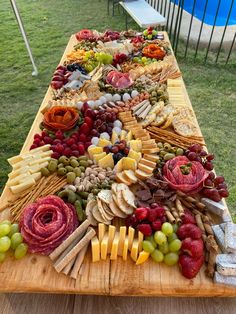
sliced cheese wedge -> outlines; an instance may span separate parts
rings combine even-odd
[[[92,257],[92,261],[95,262],[100,261],[100,243],[97,237],[95,236],[96,237],[92,238],[91,243]]]
[[[138,243],[139,243],[138,247],[138,251],[141,252],[142,250],[142,243],[144,239],[144,236],[142,232],[138,231]]]
[[[130,251],[133,244],[134,237],[135,231],[135,229],[131,227],[129,227],[128,232],[128,248]]]
[[[141,163],[138,164],[138,169],[142,170],[142,171],[146,172],[146,173],[151,175],[152,174],[155,167],[154,168],[152,167],[147,166]]]
[[[119,234],[120,236],[118,250],[118,255],[121,256],[123,255],[124,244],[125,242],[126,234],[126,230],[127,230],[126,226],[121,226],[120,229],[120,234]]]
[[[136,263],[138,256],[138,254],[139,250],[138,252],[139,244],[138,239],[134,239],[131,249],[131,251],[130,255],[134,262],[135,261]]]
[[[127,235],[124,242],[123,252],[122,256],[124,261],[128,260],[127,259],[128,253],[128,249],[129,239]]]
[[[108,233],[106,233],[103,238],[101,242],[101,247],[100,245],[101,251],[101,258],[102,260],[106,260],[108,251]]]
[[[14,178],[8,180],[6,184],[8,186],[13,186],[18,184],[23,181],[20,180],[24,180],[31,175],[30,174],[29,172],[25,172],[27,173],[23,173],[19,175]]]
[[[116,230],[116,227],[112,225],[109,225],[108,232],[108,253],[111,253],[112,243],[114,239]]]
[[[110,258],[111,260],[115,260],[117,259],[118,249],[120,239],[120,235],[117,231],[116,233],[112,243],[111,253]]]
[[[106,230],[106,225],[102,223],[99,223],[98,226],[98,237],[100,244],[105,234]]]
[[[136,262],[136,265],[139,265],[143,263],[148,260],[148,259],[150,255],[150,253],[143,251],[142,250],[139,254],[138,258]]]

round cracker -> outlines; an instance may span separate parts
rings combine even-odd
[[[184,119],[178,118],[180,119],[174,118],[172,124],[173,125],[175,132],[182,136],[184,136],[188,137],[193,136],[198,134],[198,129],[196,125],[193,122],[186,119]]]
[[[150,124],[154,126],[159,126],[163,124],[166,120],[167,116],[167,114],[162,114],[162,112],[156,117],[155,121],[154,121]]]
[[[134,208],[136,208],[134,201],[135,203],[135,197],[133,193],[129,190],[122,190],[122,195],[126,203],[130,206]]]
[[[110,204],[110,209],[115,216],[116,217],[122,218],[126,218],[127,216],[126,214],[121,211],[113,199]]]
[[[126,214],[129,215],[131,215],[133,212],[134,208],[128,205],[125,201],[122,194],[122,191],[118,191],[117,194],[117,204],[121,211]]]
[[[97,197],[103,202],[109,205],[110,202],[112,197],[112,193],[111,190],[102,190],[98,193]]]
[[[103,203],[104,204],[98,197],[97,199],[97,206],[100,213],[102,217],[105,221],[112,220],[113,217],[111,218],[110,219],[110,215],[109,218],[105,211],[103,207]]]
[[[167,118],[167,119],[164,124],[160,126],[160,128],[165,129],[169,127],[172,123],[174,116],[172,111]]]
[[[107,221],[104,219],[103,218],[101,215],[100,210],[99,212],[98,206],[97,206],[93,208],[92,213],[92,214],[94,218],[97,222],[106,224],[110,224],[110,221]]]

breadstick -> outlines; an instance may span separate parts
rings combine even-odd
[[[53,260],[57,258],[74,240],[89,227],[90,223],[88,219],[86,219],[70,236],[49,255],[50,259]]]
[[[80,252],[82,248],[90,242],[90,241],[96,234],[95,230],[91,227],[89,227],[86,234],[77,244],[69,253],[68,255],[64,257],[61,261],[55,263],[54,266],[54,267],[58,273],[59,272]]]
[[[82,250],[81,250],[77,256],[73,267],[71,271],[70,277],[76,279],[78,275],[78,271],[79,272],[85,257],[85,255],[87,251],[89,245],[89,241],[88,244],[84,246]]]
[[[182,205],[180,200],[178,199],[177,198],[175,202],[176,206],[176,207],[179,213],[179,215],[181,218],[184,214],[184,209]]]
[[[68,275],[74,264],[76,259],[76,255],[67,265],[62,271],[63,274]]]

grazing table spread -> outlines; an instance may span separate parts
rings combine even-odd
[[[216,176],[213,170],[214,154],[208,153],[166,32],[159,32],[149,28],[140,33],[131,30],[124,32],[84,30],[72,35],[59,65],[54,74],[50,85],[20,154],[7,160],[13,168],[1,197],[0,242],[0,292],[36,292],[152,296],[235,296],[235,266],[236,262],[235,229],[224,199],[229,194],[223,176]]]

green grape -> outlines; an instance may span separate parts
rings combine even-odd
[[[85,56],[83,57],[83,61],[85,61],[85,62],[89,60],[89,57]]]
[[[0,224],[0,237],[2,237],[8,235],[8,232],[9,234],[11,228],[9,224]]]
[[[182,243],[179,239],[177,239],[173,240],[173,241],[169,243],[169,251],[174,252],[176,252],[180,250]]]
[[[167,242],[161,245],[159,245],[159,249],[163,254],[167,254],[169,251],[169,246]]]
[[[169,266],[173,266],[173,265],[177,264],[179,258],[178,254],[171,252],[169,253],[167,253],[164,257],[164,263]]]
[[[143,63],[147,62],[148,58],[146,57],[142,57],[141,60]]]
[[[173,224],[172,226],[173,228],[173,232],[174,230],[175,234],[178,228],[178,224]]]
[[[89,57],[87,58],[91,57],[91,53],[88,51],[86,52],[85,53],[85,57]]]
[[[153,253],[151,255],[152,259],[156,262],[158,262],[158,263],[163,261],[164,257],[163,253],[160,251],[156,249],[155,249]]]
[[[169,243],[176,239],[178,239],[177,235],[175,234],[177,233],[173,233],[167,237]]]
[[[165,234],[164,233],[160,231],[156,231],[154,235],[154,239],[157,244],[160,245],[161,245],[167,242],[167,238]]]
[[[11,238],[11,247],[12,249],[16,249],[16,248],[19,244],[23,242],[23,238],[21,234],[22,233],[17,232],[19,233],[14,233]]]
[[[166,222],[162,224],[162,226],[161,231],[167,236],[172,234],[173,233],[173,229],[172,225],[168,222]]]
[[[10,231],[8,235],[10,237],[12,237],[13,234],[19,232],[19,227],[18,223],[15,223],[11,225],[11,227]]]
[[[4,236],[0,238],[0,252],[5,252],[9,250],[7,249],[9,249],[11,245],[11,241],[9,237],[8,236]]]
[[[147,29],[143,31],[143,35],[146,36],[148,35],[148,30]]]
[[[151,34],[146,37],[151,40],[152,39],[152,35]]]
[[[6,254],[4,252],[0,252],[0,262],[3,262],[5,260]]]
[[[152,35],[157,35],[158,32],[156,30],[152,30]]]
[[[145,252],[152,253],[155,249],[155,248],[150,241],[144,240],[142,243],[142,247]]]
[[[145,239],[146,240],[150,242],[151,242],[155,249],[157,247],[157,243],[155,241],[153,235],[149,236],[146,236]]]
[[[28,250],[28,245],[24,243],[20,243],[22,244],[19,244],[16,248],[14,255],[16,259],[20,259],[24,257],[26,254]]]
[[[0,222],[0,226],[2,224],[7,224],[11,226],[11,222],[8,220],[2,220],[4,221]]]
[[[139,58],[138,57],[134,57],[133,60],[135,62],[139,62]]]

